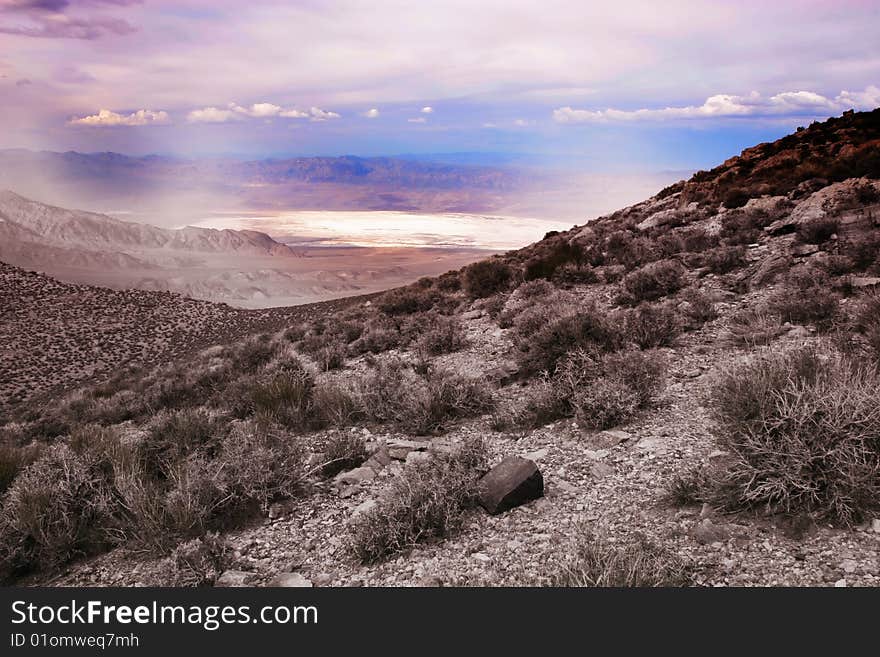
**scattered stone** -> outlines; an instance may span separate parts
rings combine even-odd
[[[407,454],[406,459],[406,465],[412,465],[426,461],[431,458],[431,454],[426,451],[412,451]]]
[[[483,563],[487,563],[491,561],[491,556],[481,552],[477,552],[470,555],[475,559]]]
[[[520,368],[512,363],[506,363],[490,369],[485,373],[485,377],[499,386],[503,386],[513,382],[519,374]]]
[[[385,445],[381,445],[367,460],[362,467],[369,468],[373,470],[376,475],[387,466],[389,465],[392,459],[388,449]]]
[[[847,587],[847,583],[846,579],[840,579],[836,581],[835,580],[834,587],[837,588],[843,588]]]
[[[606,463],[600,462],[594,462],[590,467],[590,471],[592,476],[596,478],[601,478],[605,477],[614,473],[614,468]]]
[[[606,443],[609,448],[630,440],[633,435],[623,430],[606,430],[598,434],[598,436],[602,442]]]
[[[309,588],[313,587],[313,583],[309,580],[299,573],[281,573],[272,578],[265,586],[270,587],[297,588]]]
[[[542,448],[526,454],[525,454],[523,458],[533,461],[539,461],[545,458],[548,454],[548,448]]]
[[[320,573],[312,577],[313,585],[319,587],[324,587],[329,585],[333,582],[333,578],[330,574],[326,573]]]
[[[795,244],[791,249],[791,251],[794,255],[803,257],[811,255],[817,253],[820,249],[818,245],[814,244]]]
[[[350,486],[360,484],[371,480],[376,477],[376,471],[371,467],[365,465],[346,472],[341,473],[334,478],[338,486]]]
[[[880,534],[880,519],[873,519],[872,522],[872,531],[876,533]]]
[[[874,287],[880,285],[880,277],[852,277],[851,282],[852,286],[860,288],[865,287]]]
[[[799,325],[794,325],[786,332],[786,337],[793,339],[804,339],[810,337],[811,333],[806,327]]]
[[[520,457],[510,456],[503,460],[479,480],[479,501],[486,511],[493,515],[501,513],[527,502],[541,497],[544,491],[543,477],[535,462]]]
[[[214,587],[248,587],[255,577],[255,573],[235,570],[226,570],[215,580]]]
[[[360,504],[352,510],[352,517],[369,512],[377,506],[376,500],[372,499],[368,499]]]
[[[287,516],[295,509],[295,503],[289,499],[288,501],[278,502],[271,505],[268,512],[269,519],[274,520]]]
[[[406,460],[410,453],[416,451],[422,451],[427,449],[429,443],[422,441],[416,441],[399,439],[388,442],[386,446],[389,456],[393,459],[402,460]]]
[[[466,320],[471,320],[481,318],[486,312],[482,309],[476,309],[474,310],[468,311],[462,314],[462,318]]]
[[[718,542],[723,542],[729,538],[729,532],[725,527],[716,524],[707,517],[700,522],[696,526],[691,532],[691,536],[700,544],[710,544]]]

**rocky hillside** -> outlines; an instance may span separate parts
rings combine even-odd
[[[876,112],[845,115],[751,150],[633,206],[531,245],[318,317],[302,316],[236,345],[204,349],[168,367],[111,379],[33,408],[5,426],[0,563],[7,578],[18,583],[333,586],[390,585],[879,585],[880,573],[880,204]],[[52,482],[52,505],[28,493]]]

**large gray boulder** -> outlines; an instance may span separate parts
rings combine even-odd
[[[530,501],[542,497],[544,492],[543,477],[535,462],[521,457],[511,456],[503,460],[478,481],[479,502],[488,513],[495,515]]]

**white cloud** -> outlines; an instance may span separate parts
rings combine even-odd
[[[861,92],[843,91],[832,99],[810,91],[783,92],[767,97],[753,91],[747,96],[720,94],[709,97],[702,105],[630,110],[609,109],[603,110],[575,109],[569,106],[559,108],[553,111],[553,118],[556,122],[566,124],[611,122],[616,121],[653,121],[733,117],[798,116],[825,115],[851,109],[873,109],[880,105],[880,88],[872,85]]]
[[[380,114],[379,110],[376,108],[372,108],[364,112],[363,116],[367,118],[373,119],[378,117]]]
[[[430,114],[434,112],[434,108],[430,106],[426,106],[421,109],[422,113],[426,114]]]
[[[517,127],[525,127],[529,125],[529,122],[523,119],[516,119],[513,124]]]
[[[188,115],[189,122],[223,122],[233,119],[237,119],[246,117],[260,119],[270,119],[276,117],[296,119],[309,119],[313,121],[323,121],[341,117],[338,113],[323,110],[317,107],[312,107],[306,111],[293,108],[286,109],[279,105],[267,102],[259,102],[246,107],[231,102],[226,110],[213,107],[208,107],[191,111]]]
[[[317,107],[311,107],[309,111],[310,116],[312,121],[322,121],[340,118],[340,114],[330,111],[326,111],[321,109]]]
[[[280,117],[287,118],[302,119],[309,118],[310,114],[307,112],[301,111],[294,108],[289,109],[281,111],[279,114]]]
[[[233,109],[221,109],[214,107],[207,107],[190,111],[187,116],[187,121],[193,123],[221,123],[239,118],[239,116]]]
[[[426,123],[426,119],[423,117],[417,117],[415,118],[409,118],[408,121],[410,123]]]
[[[120,114],[106,109],[102,109],[96,114],[73,119],[68,122],[69,125],[78,126],[139,126],[169,124],[170,118],[167,112],[142,109],[127,115]]]

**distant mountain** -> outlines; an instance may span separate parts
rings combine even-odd
[[[123,221],[105,215],[56,207],[30,200],[9,191],[0,191],[0,226],[6,239],[0,247],[0,255],[17,245],[10,242],[24,242],[36,246],[93,251],[105,253],[161,249],[181,252],[289,256],[298,255],[294,250],[263,233],[249,230],[221,230],[191,227],[176,230],[164,229],[149,225]]]

